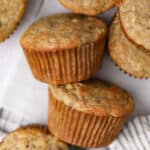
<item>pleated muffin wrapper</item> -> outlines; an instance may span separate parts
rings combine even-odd
[[[76,110],[66,105],[62,102],[58,100],[51,95],[51,98],[49,102],[49,107],[48,126],[50,131],[57,137],[63,141],[67,142],[67,143],[86,148],[97,147],[102,147],[106,146],[112,142],[118,135],[124,124],[128,116],[114,117],[110,115],[106,116],[100,116]]]
[[[115,58],[114,60],[113,58],[109,53],[109,56],[111,60],[111,62],[112,60],[116,68],[120,69],[118,70],[120,71],[127,75],[129,77],[131,77],[135,79],[146,80],[148,80],[150,77],[150,76],[140,75],[136,75],[133,73],[131,73],[126,70],[122,68],[122,65],[121,67],[118,63],[117,65]]]
[[[32,72],[36,79],[37,79],[44,82],[54,84],[60,84],[71,83],[89,79],[97,73],[100,67],[102,62],[103,54],[105,43],[105,38],[99,38],[97,41],[89,43],[82,45],[79,47],[71,49],[67,49],[52,51],[43,51],[24,49],[24,51],[26,56],[32,71]]]

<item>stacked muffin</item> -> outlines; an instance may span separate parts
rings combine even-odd
[[[51,16],[43,18],[38,21],[32,25],[30,27],[24,34],[21,40],[21,44],[23,48],[28,60],[34,75],[37,79],[47,83],[60,84],[71,83],[89,79],[91,76],[95,75],[101,65],[102,59],[105,43],[107,32],[107,28],[104,22],[96,18],[79,15],[71,14],[56,14]]]
[[[76,14],[55,14],[50,16],[42,18],[31,25],[23,35],[21,39],[21,43],[33,74],[35,78],[48,84],[49,84],[49,102],[48,125],[49,131],[59,139],[67,143],[82,147],[100,147],[108,145],[117,137],[127,118],[132,112],[134,108],[134,102],[132,97],[124,90],[119,87],[107,82],[96,79],[91,79],[98,71],[102,63],[103,55],[107,33],[107,27],[105,23],[98,18]],[[105,11],[115,5],[117,1],[111,0],[106,2],[104,1],[89,0],[85,4],[82,0],[74,1],[60,0],[64,5],[76,12],[91,15],[95,15]]]
[[[64,85],[49,85],[49,95],[50,93],[49,109],[48,126],[50,130],[55,136],[64,141],[71,144],[86,148],[89,147],[101,147],[106,146],[112,142],[117,136],[122,128],[124,123],[133,110],[134,106],[133,98],[124,90],[123,90],[117,86],[111,84],[97,79],[92,79],[87,81],[83,81],[79,83],[68,84]]]
[[[150,1],[148,0],[133,0],[135,1],[127,0],[123,0],[120,4],[119,10],[119,14],[117,14],[112,23],[109,33],[109,52],[112,59],[116,64],[118,66],[125,72],[132,76],[139,78],[150,78],[150,67],[149,69],[150,63],[150,16]]]

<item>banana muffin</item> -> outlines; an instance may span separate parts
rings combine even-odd
[[[49,93],[50,97],[49,106],[49,110],[48,125],[49,129],[54,135],[67,143],[87,148],[92,147],[101,147],[105,146],[109,144],[117,137],[125,122],[128,116],[130,115],[134,108],[134,102],[132,97],[128,93],[117,86],[111,84],[106,82],[95,79],[91,79],[91,80],[78,83],[62,85],[49,85]]]
[[[0,42],[4,41],[5,39],[9,37],[9,36],[15,29],[20,22],[24,14],[26,6],[27,0],[0,0]]]
[[[128,40],[122,30],[119,20],[118,16],[116,16],[111,26],[110,25],[109,36],[109,52],[110,56],[117,66],[119,66],[122,70],[130,75],[131,75],[138,78],[150,78],[150,53],[146,52],[148,53],[145,52],[144,48],[142,48]]]
[[[62,142],[58,141],[56,138],[49,134],[47,129],[43,127],[37,126],[29,126],[27,127],[21,128],[7,135],[5,139],[0,143],[0,150],[69,150],[68,146]]]
[[[47,83],[60,84],[70,83],[88,79],[96,74],[100,67],[101,66],[103,53],[107,31],[107,27],[104,22],[98,19],[93,17],[89,17],[81,15],[69,14],[54,14],[54,15],[47,17],[41,19],[31,25],[28,29],[23,35],[21,39],[21,44],[23,48],[31,68],[34,75],[37,79]]]
[[[121,25],[125,33],[129,40],[130,40],[134,43],[140,46],[141,46],[147,50],[150,51],[150,0],[122,0],[122,2],[120,4],[119,14],[121,23]]]
[[[110,9],[116,5],[117,5],[118,1],[119,0],[59,0],[61,3],[62,4],[67,8],[68,8],[77,13],[79,13],[87,15],[97,15],[102,13],[108,10],[109,9]]]

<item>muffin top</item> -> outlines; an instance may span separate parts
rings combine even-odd
[[[23,35],[21,39],[21,44],[25,49],[34,50],[51,51],[55,51],[63,49],[70,49],[82,46],[83,44],[87,44],[99,40],[100,38],[104,38],[106,35],[106,26],[103,22],[96,18],[79,15],[71,14],[54,14],[54,15],[43,18],[32,24]]]
[[[0,0],[0,42],[1,42],[7,38],[13,31],[16,27],[17,25],[20,21],[24,13],[26,5],[26,0]]]
[[[142,78],[149,78],[150,76],[150,53],[146,53],[144,49],[134,44],[126,38],[126,37],[120,25],[119,17],[117,16],[116,16],[110,28],[109,33],[109,52],[111,57],[116,64],[126,72],[131,75],[135,77]]]
[[[102,81],[95,79],[91,79],[91,80],[78,83],[62,85],[49,85],[50,91],[51,96],[52,94],[52,98],[56,98],[56,99],[61,101],[67,105],[77,110],[96,115],[100,116],[104,116],[111,115],[115,117],[118,117],[130,114],[133,110],[134,106],[134,103],[132,98],[128,93],[117,86],[111,84],[104,81]]]
[[[19,129],[7,135],[3,142],[1,143],[0,144],[0,150],[35,150],[69,150],[68,146],[65,144],[59,141],[54,137],[48,133],[47,129],[43,128],[45,127],[33,126],[22,128]]]
[[[150,51],[150,0],[122,0],[122,2],[119,10],[120,14],[120,16],[121,24],[128,38],[134,42],[135,43],[141,46]]]
[[[116,5],[117,5],[118,1],[119,0],[60,0],[61,3],[68,8],[69,8],[78,13],[82,13],[88,15],[96,15],[100,13],[102,13],[106,11]]]

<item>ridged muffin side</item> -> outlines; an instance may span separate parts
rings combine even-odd
[[[48,125],[49,129],[55,136],[68,143],[71,144],[82,147],[86,148],[97,147],[103,147],[109,145],[118,135],[118,134],[122,128],[127,117],[123,117],[103,116],[98,116],[78,111],[66,105],[62,102],[58,100],[53,97],[52,96],[49,102],[49,110]]]
[[[61,51],[53,52],[48,52],[32,51],[24,50],[25,54],[28,59],[30,66],[32,69],[33,74],[36,78],[37,79],[44,82],[56,84],[62,84],[76,82],[88,79],[96,74],[100,67],[102,62],[104,45],[105,44],[105,40],[106,39],[102,40],[101,39],[97,41],[89,44],[86,44],[78,48],[70,49]]]

